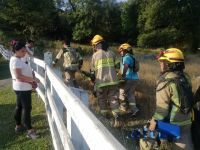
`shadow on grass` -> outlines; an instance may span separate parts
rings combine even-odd
[[[1,104],[0,107],[0,149],[4,149],[9,142],[14,140],[16,137],[14,130],[15,124],[13,116],[14,109],[15,105],[13,104]]]
[[[39,136],[40,137],[36,140],[31,140],[26,137],[26,133],[28,132],[24,131],[23,133],[17,134],[15,133],[14,128],[15,127],[14,114],[15,105],[13,104],[5,104],[1,105],[0,106],[0,149],[19,149],[24,147],[26,149],[37,149],[40,147],[44,148],[45,147],[50,147],[47,149],[52,149],[52,147],[51,143],[46,140],[50,140],[50,133],[48,125],[45,114],[36,115],[32,115],[31,118],[33,127],[35,128]]]
[[[0,63],[0,80],[7,79],[11,77],[9,69],[9,61],[1,60]]]

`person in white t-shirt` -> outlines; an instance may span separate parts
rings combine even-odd
[[[28,137],[32,139],[38,138],[37,137],[35,130],[32,128],[31,123],[31,108],[32,110],[31,101],[32,103],[31,96],[32,86],[39,82],[39,78],[38,80],[33,74],[31,67],[23,61],[22,60],[21,58],[24,57],[27,51],[23,42],[17,41],[12,43],[14,55],[11,57],[9,67],[10,65],[10,72],[12,77],[13,85],[13,89],[16,94],[17,99],[16,100],[16,105],[14,117],[16,122],[16,125],[15,130],[17,133],[22,131],[27,128],[28,132],[27,137]],[[21,118],[23,118],[23,123],[22,125]]]

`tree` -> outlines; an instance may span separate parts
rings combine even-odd
[[[173,0],[175,1],[167,0],[151,0],[147,1],[143,0],[141,4],[141,9],[139,15],[138,22],[138,26],[140,30],[140,35],[138,39],[138,46],[149,46],[147,47],[155,46],[167,46],[171,45],[182,46],[187,44],[191,49],[193,44],[199,42],[194,42],[199,40],[199,18],[200,2],[195,0]],[[151,37],[152,44],[148,41]],[[157,41],[165,41],[165,43]]]
[[[66,10],[66,13],[68,13],[68,17],[67,20],[68,20],[70,25],[72,28],[72,36],[75,41],[84,41],[93,34],[96,29],[97,25],[98,18],[99,14],[101,1],[99,0],[71,0],[68,2],[68,6]]]
[[[106,39],[115,40],[119,39],[119,38],[121,34],[121,25],[120,12],[119,7],[115,0],[70,0],[68,3],[68,8],[67,6],[66,12],[69,14],[68,19],[72,28],[72,36],[75,41],[86,41],[94,35],[99,34],[103,35]]]
[[[121,4],[121,20],[122,30],[122,34],[123,40],[127,40],[127,42],[134,44],[136,44],[138,33],[137,25],[138,13],[138,2],[136,1],[130,0],[126,2]]]
[[[28,38],[35,38],[45,34],[49,32],[54,32],[56,29],[54,25],[54,20],[57,16],[57,13],[54,4],[53,0],[28,0],[30,1],[22,0],[17,0],[19,1],[13,0],[9,0],[5,1],[0,2],[2,3],[0,13],[0,20],[7,25],[6,29],[11,28],[12,30],[10,31],[19,35],[23,35]],[[3,30],[6,30],[4,26]]]

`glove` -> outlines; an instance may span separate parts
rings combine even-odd
[[[52,67],[55,67],[56,64],[54,60],[52,63]]]
[[[32,82],[32,88],[35,89],[38,87],[37,82],[33,81],[35,82]]]
[[[154,131],[156,127],[156,123],[157,124],[155,120],[155,119],[152,118],[149,122],[149,129],[150,131]]]
[[[122,74],[121,73],[117,73],[117,76],[120,81],[122,78]]]

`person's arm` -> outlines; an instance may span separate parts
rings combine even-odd
[[[150,122],[150,124],[149,128],[151,131],[155,130],[156,126],[156,120],[162,120],[167,119],[165,118],[170,116],[168,116],[170,112],[169,113],[170,109],[170,101],[176,99],[178,99],[177,94],[178,93],[174,91],[176,88],[174,84],[170,85],[169,83],[169,85],[162,89],[163,90],[157,91],[156,92],[156,110]],[[167,82],[163,82],[158,85],[157,89],[159,89],[165,85],[166,83]],[[170,119],[169,117],[168,119]]]
[[[19,81],[31,83],[35,82],[39,83],[39,79],[38,79],[35,77],[29,77],[22,74],[22,72],[21,68],[15,68],[14,71],[16,79],[20,80]]]
[[[61,49],[56,56],[55,61],[54,59],[53,64],[56,64],[61,57],[63,53],[63,49]]]
[[[130,61],[129,57],[126,56],[122,58],[123,69],[122,72],[122,78],[126,79],[124,78],[126,78],[126,73],[129,68],[130,63],[131,59]]]
[[[126,73],[128,69],[128,64],[124,64],[124,66],[122,76],[125,80],[126,77]]]
[[[34,53],[29,47],[26,47],[27,52],[29,56],[33,56],[33,52]]]

